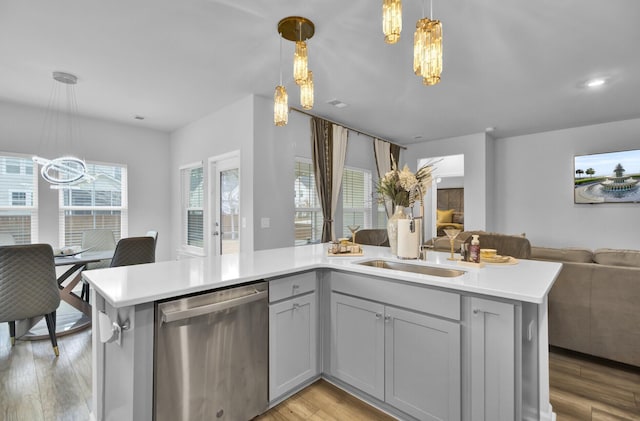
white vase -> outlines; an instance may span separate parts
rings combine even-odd
[[[388,219],[387,227],[388,237],[392,255],[395,256],[397,255],[398,233],[398,220],[407,218],[404,212],[404,206],[396,205],[394,214]]]

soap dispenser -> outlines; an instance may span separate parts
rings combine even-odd
[[[480,246],[479,235],[472,235],[472,240],[469,249],[469,260],[470,262],[479,263],[480,261]]]

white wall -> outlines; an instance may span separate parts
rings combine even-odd
[[[491,152],[493,140],[482,133],[452,138],[423,142],[409,145],[401,154],[401,166],[405,161],[415,172],[419,159],[460,154],[464,154],[464,193],[465,213],[464,220],[465,230],[484,230],[488,227],[487,222],[490,212],[487,194],[491,194],[491,183],[492,173],[488,165],[487,151]],[[425,206],[425,217],[429,220],[431,211]]]
[[[294,205],[294,164],[296,156],[311,159],[311,144],[310,117],[294,111],[290,112],[288,124],[282,128],[273,125],[273,103],[271,99],[255,97],[254,122],[255,173],[254,178],[254,205],[255,219],[254,238],[256,250],[293,246],[295,234],[293,221],[295,212]],[[352,167],[371,171],[374,183],[377,179],[372,138],[349,131],[345,165]],[[335,220],[337,237],[342,237],[342,216],[337,214]],[[270,218],[270,228],[261,228],[261,218]],[[338,207],[343,206],[340,200]]]
[[[533,245],[558,247],[571,246],[594,248],[619,248],[640,249],[640,204],[574,204],[573,193],[573,160],[576,155],[640,148],[640,119],[635,119],[496,140],[495,165],[495,187],[494,226],[496,231],[507,233],[525,232]]]
[[[75,117],[74,121],[81,130],[82,139],[74,139],[67,151],[66,144],[60,145],[66,150],[53,152],[74,154],[89,161],[124,164],[128,167],[129,215],[129,236],[144,235],[147,230],[153,229],[159,231],[157,260],[166,260],[170,257],[169,248],[170,214],[169,207],[170,192],[167,188],[169,177],[166,167],[169,161],[169,137],[166,133],[138,127],[89,118]],[[50,155],[53,149],[43,141],[42,128],[46,113],[44,109],[4,102],[0,102],[0,151],[19,153],[31,155],[35,154]],[[40,178],[39,187],[39,241],[58,246],[58,192],[50,189],[48,184]]]
[[[241,211],[240,218],[247,220],[247,228],[241,228],[240,237],[242,250],[253,250],[253,193],[254,161],[253,138],[254,134],[253,125],[253,96],[248,96],[181,128],[170,134],[170,163],[167,171],[171,181],[171,227],[172,252],[174,256],[181,242],[181,208],[179,167],[193,162],[204,161],[205,186],[208,186],[209,169],[207,163],[208,158],[240,150],[240,179]],[[207,192],[205,196],[205,209],[210,209]],[[210,235],[205,231],[205,243],[210,244]],[[205,220],[210,221],[210,215],[205,213]]]

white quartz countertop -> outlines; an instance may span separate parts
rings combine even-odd
[[[282,248],[237,254],[159,262],[149,264],[83,271],[83,278],[112,306],[117,308],[131,306],[256,280],[275,277],[313,269],[331,269],[378,276],[429,286],[535,303],[542,303],[562,267],[560,263],[522,260],[515,265],[487,265],[483,268],[461,266],[447,260],[448,253],[431,251],[427,253],[427,260],[400,260],[392,256],[388,247],[363,246],[365,256],[353,257],[328,257],[326,244]],[[455,268],[465,271],[464,275],[454,278],[446,278],[360,265],[353,263],[380,258],[399,261],[411,264]]]

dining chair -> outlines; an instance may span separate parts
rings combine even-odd
[[[123,238],[118,241],[113,257],[111,261],[110,267],[115,267],[151,263],[155,262],[155,239],[149,236],[144,236],[140,237],[133,237]]]
[[[104,251],[113,251],[116,247],[116,241],[112,230],[108,229],[90,229],[82,232],[81,249],[85,250],[89,249],[91,252]],[[89,263],[86,265],[85,270],[97,269],[110,267],[110,259],[106,259],[98,262]],[[82,286],[81,297],[84,301],[89,302],[89,284],[83,280]]]
[[[157,244],[158,235],[158,231],[154,230],[149,230],[148,232],[147,230],[146,236],[152,237],[153,238],[155,243]]]
[[[389,245],[388,234],[386,229],[362,229],[357,231],[355,237],[357,243],[363,245],[385,246],[388,247]]]
[[[53,250],[49,244],[31,244],[27,245],[18,245],[0,246],[0,322],[9,322],[11,345],[15,345],[16,321],[35,317],[44,316],[55,355],[59,356],[55,331],[56,319],[56,311],[60,303],[60,294],[56,278]]]

